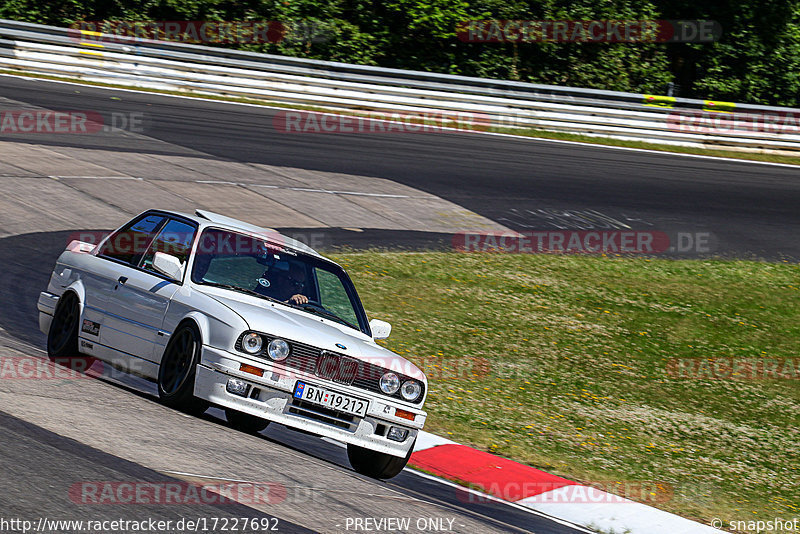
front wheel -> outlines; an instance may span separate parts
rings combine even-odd
[[[256,434],[262,431],[268,426],[269,422],[265,419],[240,412],[229,408],[225,408],[226,419],[231,426],[236,429],[245,433]]]
[[[382,479],[389,479],[394,477],[400,473],[406,466],[413,451],[413,442],[406,457],[400,457],[378,452],[355,445],[351,444],[347,445],[348,458],[353,469],[360,474],[373,478]]]
[[[166,348],[160,364],[158,378],[158,393],[163,404],[187,413],[198,415],[206,411],[209,406],[207,401],[196,398],[193,394],[197,363],[199,362],[202,344],[200,334],[196,326],[190,322],[178,328],[170,340]]]

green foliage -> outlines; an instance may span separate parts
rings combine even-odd
[[[699,45],[693,45],[695,50],[682,56],[688,62],[679,73],[684,75],[696,94],[714,94],[714,98],[792,106],[800,105],[800,1],[767,0],[756,3],[731,4],[719,20],[726,32],[721,41],[699,49]]]
[[[379,3],[357,0],[55,0],[0,0],[0,17],[63,26],[82,20],[270,20],[283,22],[290,30],[283,42],[240,45],[243,49],[309,58],[580,87],[663,94],[669,82],[677,83],[682,96],[790,106],[800,105],[800,0],[748,0],[741,2],[671,0],[388,0]],[[578,20],[601,19],[621,20],[686,19],[717,20],[724,30],[719,42],[706,44],[624,43],[468,43],[457,40],[455,30],[459,21],[476,20]]]

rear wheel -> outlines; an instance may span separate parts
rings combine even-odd
[[[351,444],[347,445],[348,458],[353,469],[360,474],[373,478],[382,479],[387,479],[392,478],[397,475],[404,469],[408,462],[413,451],[414,443],[410,448],[408,454],[404,457],[400,457],[378,452]]]
[[[175,331],[166,348],[160,364],[158,378],[158,393],[163,404],[185,412],[197,415],[202,414],[209,406],[209,402],[197,398],[193,394],[197,363],[199,362],[202,344],[200,334],[196,326],[192,323],[185,323]]]
[[[48,332],[47,343],[47,354],[51,361],[75,371],[84,372],[94,363],[95,359],[89,356],[80,355],[78,347],[78,329],[80,317],[80,310],[79,301],[76,295],[70,291],[65,293],[59,300]]]
[[[245,433],[256,434],[262,431],[268,426],[269,422],[265,419],[240,412],[229,408],[225,408],[226,419],[232,427]]]

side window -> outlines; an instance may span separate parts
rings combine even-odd
[[[331,272],[319,268],[315,268],[317,283],[319,290],[320,304],[342,318],[354,325],[359,325],[358,320],[345,288],[337,275]]]
[[[157,215],[148,215],[135,220],[110,236],[103,246],[98,255],[108,258],[115,259],[132,265],[136,265],[149,244],[155,233],[165,220],[165,216]]]
[[[196,226],[178,220],[170,219],[163,227],[152,243],[142,259],[141,266],[144,269],[155,272],[152,266],[152,263],[156,252],[160,252],[172,255],[176,257],[185,265],[191,250],[192,245],[196,232]]]

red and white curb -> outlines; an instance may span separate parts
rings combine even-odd
[[[474,488],[480,488],[489,495],[567,522],[603,532],[638,534],[719,534],[719,530],[629,499],[574,482],[498,456],[471,448],[426,432],[420,432],[409,465],[449,480],[468,484]]]

